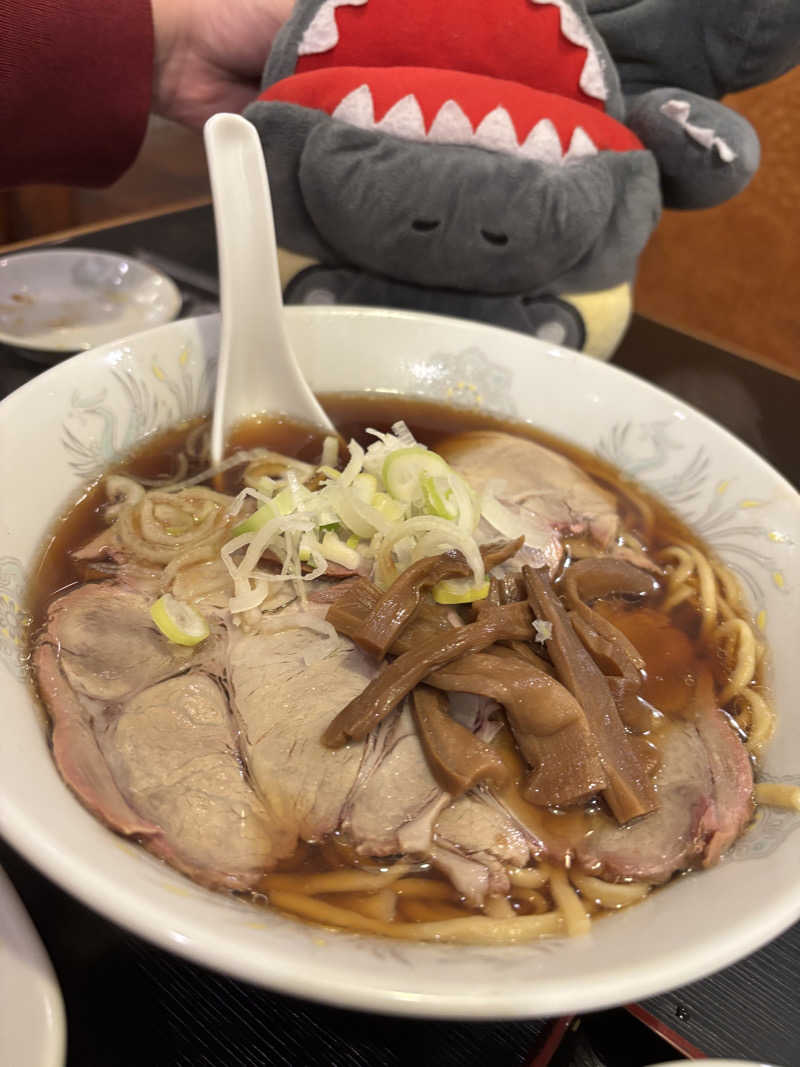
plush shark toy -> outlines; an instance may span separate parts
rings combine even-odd
[[[261,96],[244,112],[258,129],[267,158],[279,243],[310,263],[289,283],[287,301],[363,304],[427,310],[492,322],[608,357],[626,327],[637,261],[663,206],[706,207],[723,201],[744,187],[758,166],[758,141],[749,123],[711,97],[777,75],[797,62],[800,25],[798,0],[587,0],[532,0],[299,0],[269,55]]]

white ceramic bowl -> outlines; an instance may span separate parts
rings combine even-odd
[[[171,321],[179,312],[182,300],[180,293],[173,281],[147,264],[131,257],[85,249],[46,249],[0,257],[0,342],[28,351],[32,358],[53,358],[93,347]]]
[[[25,582],[37,557],[45,530],[89,478],[143,435],[208,408],[218,337],[218,318],[179,321],[75,357],[21,388],[0,405],[0,683],[3,730],[0,746],[0,830],[33,864],[96,910],[158,944],[232,975],[282,991],[359,1009],[474,1019],[555,1015],[629,1002],[696,980],[763,945],[800,916],[800,816],[766,810],[724,863],[710,871],[681,879],[642,904],[596,924],[588,938],[492,948],[390,942],[311,927],[199,888],[136,847],[107,831],[80,806],[60,780],[49,755],[46,734],[17,659]],[[640,380],[603,363],[517,334],[468,322],[400,312],[318,307],[288,309],[289,335],[312,385],[320,391],[372,390],[429,397],[522,418],[604,455],[667,498],[741,575],[774,652],[773,685],[781,722],[765,764],[768,777],[800,783],[797,634],[800,575],[800,497],[760,458],[703,416]]]
[[[692,1060],[693,1067],[770,1067],[770,1065],[764,1063],[753,1061],[710,1059]],[[668,1063],[657,1064],[653,1067],[686,1067],[687,1059],[679,1061],[671,1061]]]

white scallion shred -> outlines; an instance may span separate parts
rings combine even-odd
[[[357,475],[361,472],[365,453],[363,448],[355,440],[351,440],[348,447],[350,454],[350,458],[338,480],[339,487],[349,486],[354,480]]]
[[[534,619],[533,624],[535,632],[535,641],[544,644],[552,638],[552,623],[544,620]]]
[[[392,426],[392,433],[400,442],[402,447],[412,447],[417,444],[416,440],[406,424],[403,420],[398,420]]]
[[[220,556],[235,586],[229,609],[236,615],[256,610],[267,611],[278,597],[284,604],[287,593],[306,602],[306,583],[324,575],[330,560],[363,573],[371,568],[374,581],[383,589],[416,560],[454,549],[463,554],[473,574],[463,581],[471,588],[481,588],[486,582],[485,566],[474,534],[481,517],[481,504],[467,484],[444,460],[417,443],[405,423],[396,422],[391,433],[368,430],[375,439],[365,450],[355,439],[348,444],[349,457],[342,472],[332,468],[338,457],[338,440],[332,436],[325,441],[320,469],[327,479],[313,492],[303,484],[303,473],[287,462],[284,480],[241,491],[230,505],[230,515],[237,515],[251,498],[259,510],[235,528],[239,532],[224,545]],[[266,552],[274,559],[276,573],[270,573],[261,562]],[[505,511],[490,493],[489,504]],[[400,449],[405,453],[387,462],[388,457]]]
[[[251,497],[263,504],[269,502],[270,496],[259,490],[250,487],[246,487],[237,494],[228,510],[228,514],[235,516],[239,514],[247,498]]]
[[[320,467],[335,467],[338,460],[338,455],[339,443],[337,437],[330,435],[324,438],[320,461]]]

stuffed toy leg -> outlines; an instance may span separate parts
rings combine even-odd
[[[352,269],[311,266],[294,276],[285,290],[285,302],[305,304],[339,304],[386,307],[451,315],[483,322],[530,334],[544,340],[578,349],[582,348],[586,340],[586,327],[582,316],[574,304],[553,296],[503,295],[496,296],[411,285]]]

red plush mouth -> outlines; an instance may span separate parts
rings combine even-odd
[[[593,108],[603,109],[607,92],[600,59],[585,27],[564,0],[403,0],[325,0],[301,39],[296,74],[347,66],[445,68],[449,70],[498,78],[581,102]]]
[[[594,107],[510,81],[458,71],[408,67],[376,68],[362,66],[324,69],[294,75],[272,85],[259,98],[263,100],[284,101],[323,111],[339,121],[410,140],[481,147],[546,163],[563,163],[605,150],[628,151],[644,147],[628,128]]]

